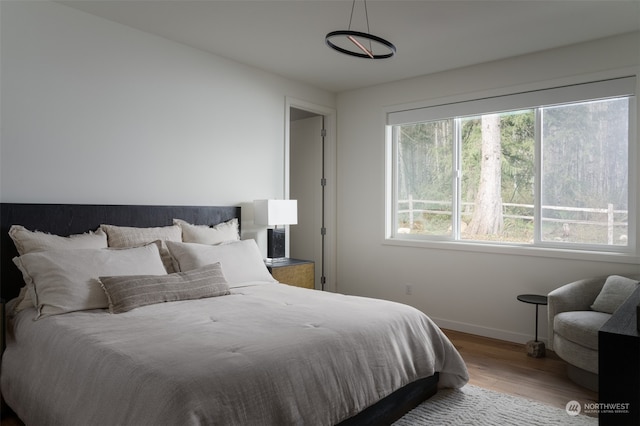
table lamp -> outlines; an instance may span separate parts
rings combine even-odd
[[[285,260],[285,250],[286,232],[285,228],[278,228],[278,226],[291,225],[297,224],[297,200],[254,200],[254,222],[259,225],[274,226],[267,229],[267,259],[273,261]]]

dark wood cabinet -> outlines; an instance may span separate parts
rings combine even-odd
[[[6,325],[5,320],[5,301],[4,299],[0,299],[0,334],[1,332],[0,339],[0,357],[4,351],[5,345],[5,329]]]
[[[598,406],[599,418],[599,425],[614,425],[618,426],[631,425],[640,425],[640,332],[638,328],[638,307],[640,303],[640,286],[616,311],[599,331],[599,402]]]

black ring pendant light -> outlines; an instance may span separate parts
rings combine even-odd
[[[326,44],[333,49],[341,53],[352,56],[369,59],[383,59],[392,57],[396,52],[396,47],[390,42],[380,37],[368,33],[351,30],[351,24],[355,7],[355,0],[353,0],[351,15],[348,29],[329,32],[325,37]],[[381,54],[374,53],[373,48],[374,43],[385,49],[385,53]],[[364,1],[365,12],[367,25],[367,31],[369,31],[369,24],[366,0]],[[347,41],[341,46],[332,41],[337,40]],[[347,47],[354,45],[358,50],[352,50]]]

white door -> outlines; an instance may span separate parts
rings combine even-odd
[[[321,288],[321,277],[323,257],[323,248],[321,231],[323,222],[323,210],[322,187],[321,183],[323,176],[323,139],[322,135],[323,123],[323,116],[317,115],[311,117],[290,121],[290,198],[298,200],[298,224],[289,227],[290,257],[298,259],[311,260],[315,261],[315,285],[317,289]]]

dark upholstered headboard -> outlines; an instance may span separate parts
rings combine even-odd
[[[69,204],[23,204],[1,203],[0,208],[0,295],[6,301],[18,295],[20,289],[24,284],[21,274],[11,260],[18,254],[14,244],[8,234],[9,227],[14,224],[22,225],[30,230],[36,230],[62,236],[82,233],[96,229],[102,224],[138,227],[170,226],[175,217],[191,223],[211,226],[235,218],[240,222],[241,208],[237,206],[161,206],[139,205],[91,205]]]

